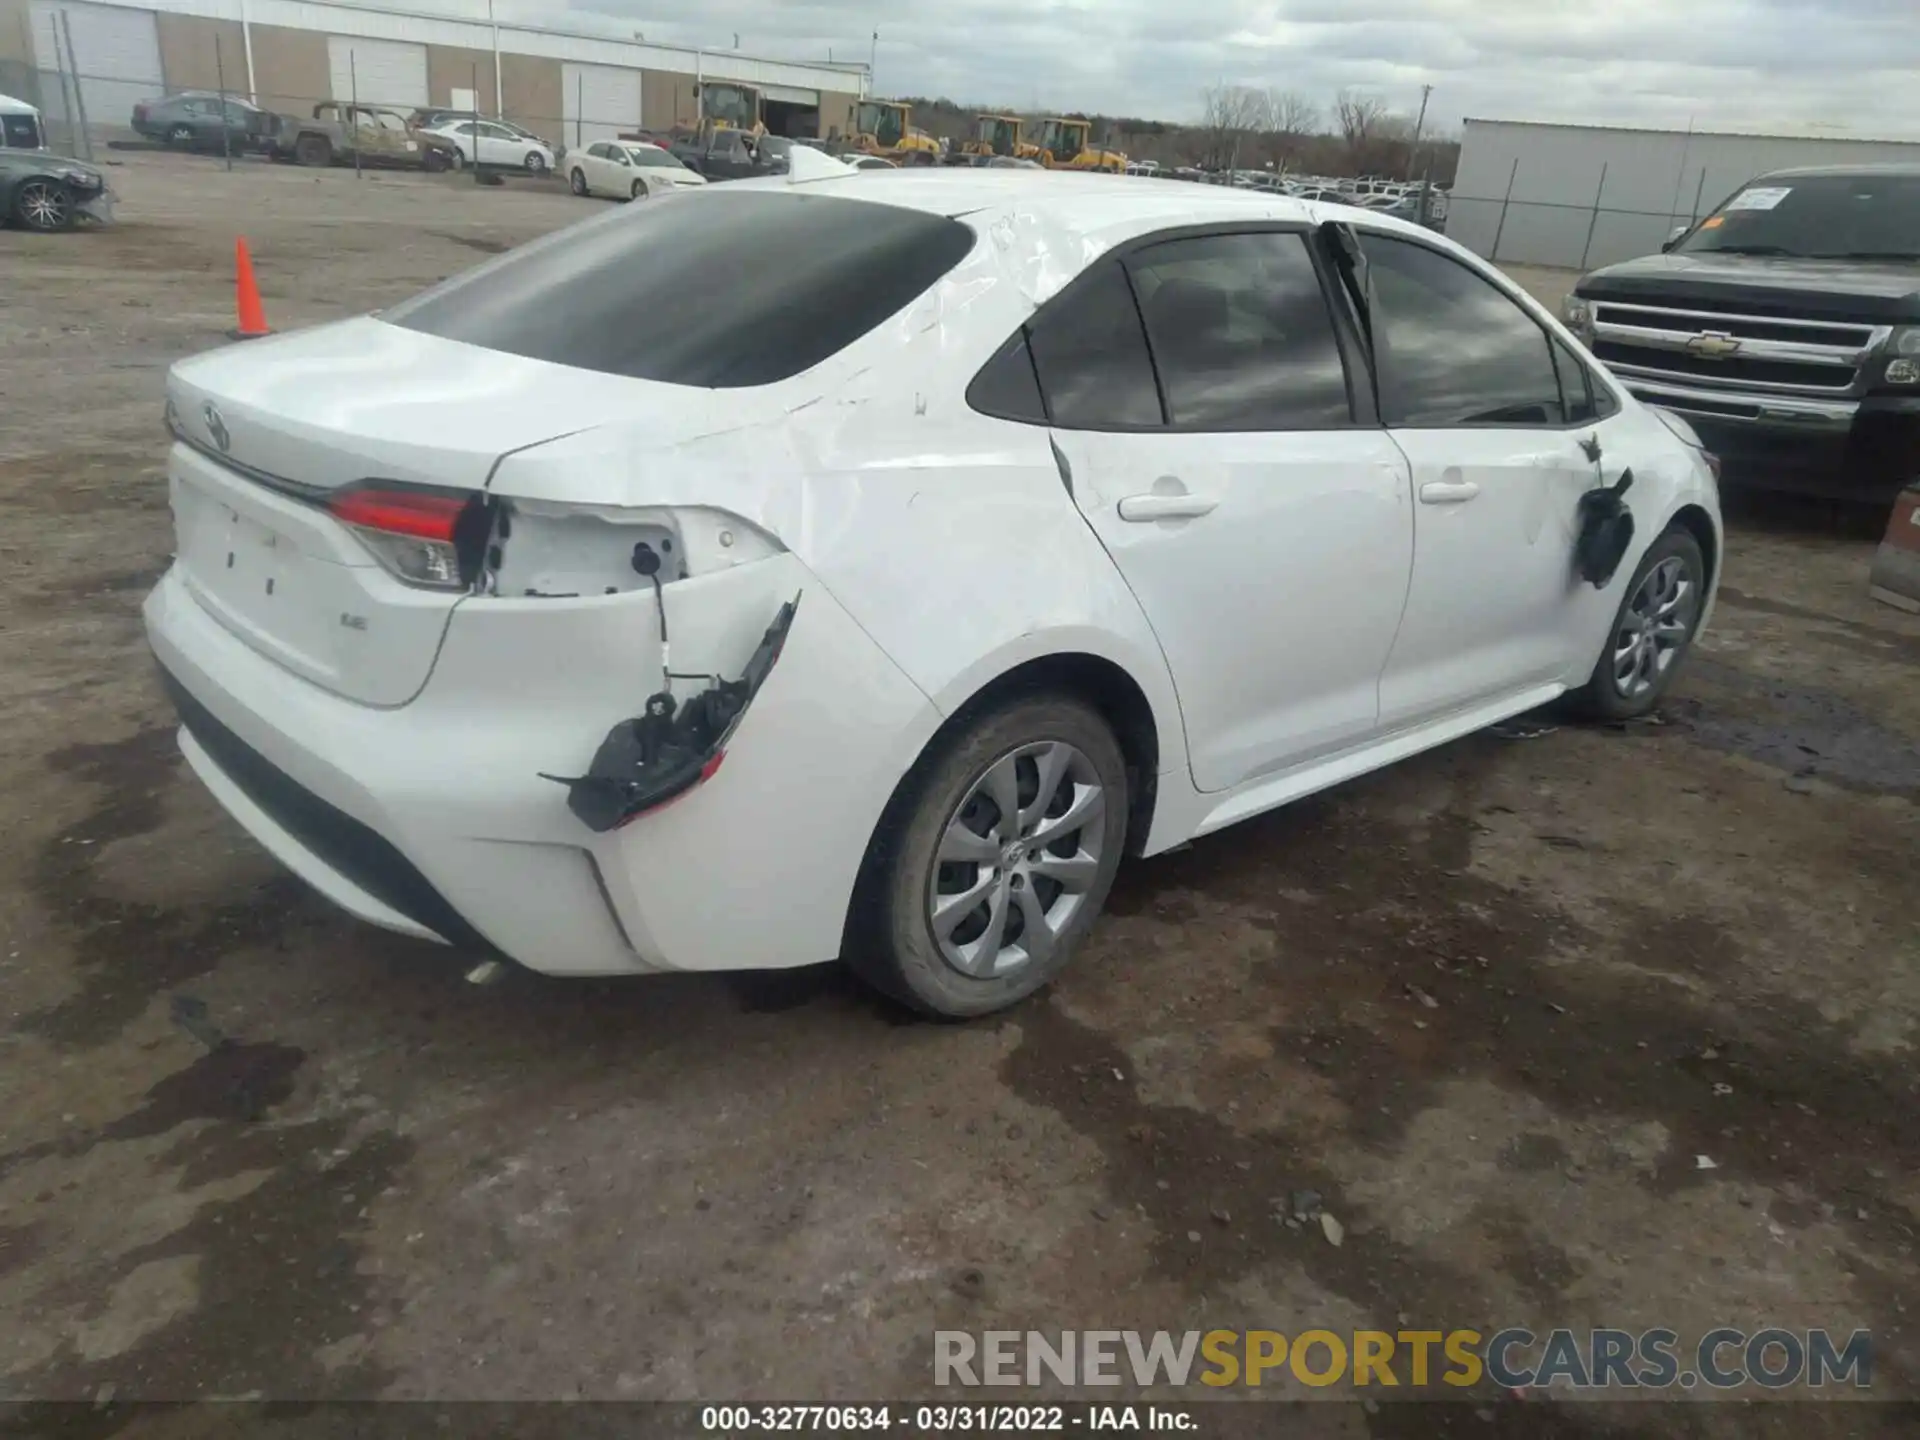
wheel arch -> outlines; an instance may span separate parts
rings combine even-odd
[[[1184,746],[1184,736],[1177,723],[1165,725],[1140,680],[1116,658],[1087,649],[1057,649],[1012,662],[976,684],[954,705],[939,704],[943,717],[901,775],[873,827],[849,900],[842,951],[859,943],[862,918],[872,903],[873,887],[881,881],[886,841],[895,831],[905,811],[916,799],[924,776],[949,744],[981,715],[1022,695],[1063,694],[1083,701],[1111,726],[1127,764],[1129,788],[1125,854],[1140,855],[1149,835],[1158,798],[1158,779],[1168,745]]]
[[[1718,581],[1721,557],[1719,531],[1707,509],[1696,503],[1688,503],[1681,506],[1670,519],[1668,528],[1678,527],[1688,532],[1699,546],[1707,568],[1706,583],[1707,593],[1712,594]]]

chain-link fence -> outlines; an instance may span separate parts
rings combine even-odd
[[[661,134],[701,117],[700,77],[428,44],[387,42],[299,32],[270,36],[226,22],[200,22],[188,41],[179,26],[162,26],[158,48],[131,59],[56,6],[35,7],[34,61],[0,60],[0,91],[39,107],[46,146],[88,160],[107,147],[163,146],[245,163],[258,158],[438,168],[431,160],[458,152],[458,169],[544,171],[570,151],[624,136]],[[821,106],[764,96],[764,122],[771,133],[806,136],[840,134],[851,97],[829,97],[837,102],[830,117]],[[300,151],[298,137],[311,130],[331,135],[325,161],[316,145]]]
[[[1708,193],[1705,165],[1680,180],[1670,204],[1661,210],[1606,203],[1612,162],[1601,162],[1590,198],[1550,200],[1528,195],[1523,188],[1523,161],[1516,156],[1508,171],[1504,190],[1497,194],[1452,194],[1449,205],[1448,234],[1489,261],[1586,269],[1658,251],[1677,226],[1692,224],[1720,196]],[[1565,194],[1566,176],[1554,175],[1555,188]],[[1617,188],[1625,176],[1611,174]]]

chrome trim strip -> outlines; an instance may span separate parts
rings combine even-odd
[[[1857,400],[1819,400],[1688,387],[1621,376],[1628,390],[1643,402],[1714,420],[1759,424],[1770,423],[1832,425],[1843,429],[1850,426],[1860,406]],[[1752,417],[1726,413],[1734,406],[1756,410]]]

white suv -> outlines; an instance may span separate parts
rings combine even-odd
[[[1626,396],[1560,324],[1495,271],[1433,234],[1373,214],[1226,189],[1168,191],[1108,177],[968,169],[728,185],[622,208],[515,250],[389,311],[182,360],[168,379],[178,557],[144,612],[193,770],[258,841],[328,896],[370,922],[569,975],[803,965],[843,955],[875,983],[925,1012],[964,1017],[1007,1006],[1055,975],[1095,920],[1123,853],[1152,854],[1571,692],[1597,713],[1627,717],[1655,704],[1706,616],[1722,543],[1713,472],[1685,425]]]

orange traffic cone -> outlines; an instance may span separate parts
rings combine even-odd
[[[237,340],[259,338],[271,333],[265,319],[247,242],[243,236],[236,239],[236,279],[237,327],[229,332],[230,338]]]

